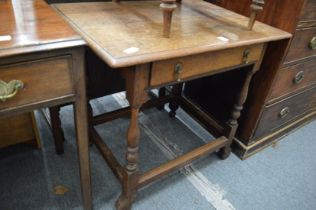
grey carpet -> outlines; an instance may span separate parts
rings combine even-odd
[[[316,210],[316,162],[313,153],[316,149],[315,139],[316,131],[315,121],[287,136],[275,148],[270,147],[243,162],[232,154],[226,161],[221,161],[213,154],[206,157],[185,168],[175,172],[141,190],[133,207],[136,210],[210,210],[214,209],[225,210],[239,209],[244,210]],[[57,209],[81,209],[78,167],[73,120],[72,106],[68,106],[61,110],[62,124],[66,138],[64,155],[56,155],[50,130],[41,114],[37,113],[37,119],[43,144],[43,150],[35,150],[24,145],[0,150],[0,210]],[[140,165],[141,170],[146,171],[174,157],[201,145],[212,138],[209,134],[196,124],[184,113],[180,111],[179,118],[173,119],[169,118],[167,112],[150,109],[142,113],[139,119],[141,128]],[[114,210],[114,203],[120,192],[120,185],[94,146],[90,150],[93,191],[93,201],[95,209]],[[101,125],[97,126],[97,130],[111,148],[115,150],[115,156],[124,164],[125,133],[128,126],[128,118],[123,118]],[[93,101],[93,108],[96,113],[112,110],[120,106],[112,96]],[[59,185],[66,186],[70,190],[62,195],[54,195],[54,187]]]

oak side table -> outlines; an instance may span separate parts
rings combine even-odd
[[[249,18],[242,16],[219,7],[199,0],[190,1],[185,0],[178,4],[176,9],[172,4],[173,14],[171,27],[164,27],[160,1],[142,1],[54,4],[55,8],[83,37],[93,51],[114,71],[118,71],[126,81],[126,92],[130,107],[115,111],[103,116],[104,121],[117,118],[127,113],[130,117],[130,124],[127,133],[126,165],[122,167],[92,125],[90,131],[96,145],[122,185],[122,193],[117,202],[117,209],[130,209],[138,189],[154,181],[171,171],[183,166],[204,155],[217,151],[221,158],[227,158],[230,153],[230,146],[238,125],[237,121],[247,96],[249,84],[254,73],[259,69],[265,50],[269,43],[284,39],[289,39],[292,35],[261,23],[249,26]],[[139,135],[138,116],[140,109],[156,103],[148,100],[148,90],[171,85],[172,89],[170,105],[171,110],[170,115],[174,116],[177,109],[181,103],[182,84],[186,81],[237,69],[237,68],[247,66],[247,75],[240,91],[240,95],[232,106],[231,116],[222,132],[222,136],[198,148],[147,172],[141,173],[138,167]],[[161,94],[160,101],[165,95]],[[171,4],[172,1],[163,1]]]
[[[77,135],[77,144],[80,169],[80,175],[83,204],[85,210],[92,210],[91,198],[90,175],[88,143],[87,115],[85,85],[84,58],[83,54],[85,42],[81,38],[55,11],[42,0],[25,0],[11,1],[0,1],[0,18],[1,22],[0,33],[0,118],[31,111],[35,109],[59,105],[71,102],[75,104],[75,120]]]

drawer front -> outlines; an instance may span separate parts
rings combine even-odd
[[[312,59],[312,60],[302,63],[284,68],[279,71],[277,76],[276,77],[274,85],[272,88],[272,91],[270,97],[271,100],[278,98],[307,87],[312,85],[316,83],[316,59]]]
[[[301,15],[300,20],[301,21],[305,22],[306,21],[315,21],[316,23],[316,0],[307,0],[306,4],[303,10]]]
[[[285,60],[285,63],[287,63],[316,55],[316,50],[315,46],[316,42],[316,27],[312,28],[306,29],[300,29],[296,30],[295,34],[292,41],[289,51]]]
[[[71,73],[72,65],[72,61],[71,56],[63,56],[54,58],[39,60],[32,61],[15,64],[10,65],[0,66],[0,79],[7,83],[12,80],[19,80],[24,83],[24,87],[18,91],[16,95],[11,98],[4,101],[0,101],[0,109],[12,108],[34,103],[37,102],[48,100],[72,94],[74,93],[74,89],[72,83]]]
[[[315,101],[316,93],[316,88],[312,88],[301,93],[286,99],[279,102],[266,107],[262,115],[254,136],[256,138],[270,133],[276,130],[282,126],[285,125],[306,113],[311,109],[316,106],[316,99]]]
[[[251,62],[255,62],[260,60],[264,48],[262,44],[261,44],[252,46],[239,48],[229,49],[216,52],[205,53],[197,55],[183,57],[156,62],[152,63],[152,67],[150,85],[153,86],[157,86],[169,83],[172,83],[181,81],[207,74],[215,73],[225,69],[244,64],[245,62],[244,56],[245,52],[249,52],[247,61]]]

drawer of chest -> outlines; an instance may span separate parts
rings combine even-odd
[[[284,63],[288,63],[294,61],[300,60],[306,58],[316,55],[316,26],[312,28],[304,29],[300,29],[296,30],[295,34],[291,43],[291,45]]]
[[[300,22],[299,25],[309,22],[316,22],[316,0],[307,0],[307,1],[303,10],[302,11],[300,18]]]
[[[293,96],[281,101],[266,107],[263,112],[259,123],[255,133],[255,138],[268,134],[289,123],[301,116],[307,112],[311,109],[316,106],[316,99],[315,101],[316,93],[316,87],[310,89]]]
[[[291,66],[281,69],[278,73],[275,80],[270,97],[271,100],[278,98],[307,87],[316,84],[316,59],[313,59],[306,62]]]
[[[11,80],[11,89],[7,94],[1,94],[0,106],[0,110],[3,109],[12,108],[30,104],[39,102],[70,95],[74,93],[74,89],[72,83],[71,73],[72,65],[72,61],[71,56],[62,56],[53,58],[37,60],[6,65],[0,65],[0,73],[1,87],[2,91],[9,88]],[[15,84],[12,82],[15,80],[20,81]]]
[[[196,78],[208,74],[215,74],[215,73],[247,63],[252,63],[257,61],[261,58],[264,48],[263,44],[251,46],[229,49],[213,52],[206,53],[178,58],[166,60],[155,62],[152,65],[151,73],[150,86],[157,86],[170,83],[179,82],[184,80],[188,80],[192,78]]]

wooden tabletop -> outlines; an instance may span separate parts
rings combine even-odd
[[[0,30],[0,57],[22,53],[53,49],[76,45],[84,44],[84,42],[81,38],[57,13],[57,12],[48,5],[42,0],[2,0],[0,3],[0,19],[1,23]]]
[[[250,45],[256,43],[261,43],[288,38],[290,38],[290,34],[261,23],[257,22],[253,30],[247,30],[248,18],[237,14],[201,0],[184,0],[181,6],[179,5],[174,14],[170,38],[164,38],[162,35],[162,13],[159,7],[160,1],[137,1],[116,3],[110,2],[100,2],[55,4],[54,6],[77,30],[84,38],[92,49],[112,67],[124,67],[159,60],[204,52],[240,46]]]

